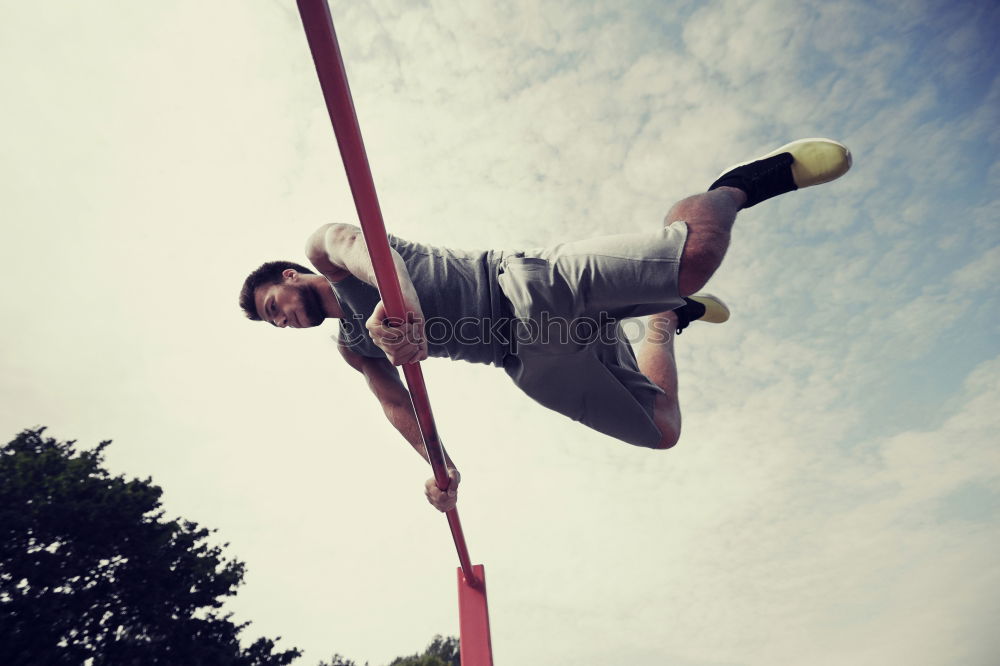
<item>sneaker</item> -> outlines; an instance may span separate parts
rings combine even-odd
[[[697,293],[689,297],[684,297],[685,305],[674,310],[678,320],[676,333],[680,334],[692,321],[702,321],[710,323],[722,323],[728,320],[730,316],[730,311],[723,301],[714,295],[706,293]]]
[[[852,157],[848,148],[838,142],[822,138],[801,139],[785,145],[753,161],[736,165],[728,169],[710,186],[709,191],[724,186],[736,187],[747,193],[747,199],[742,208],[748,208],[772,197],[802,188],[829,182],[841,176],[848,171],[852,164]]]

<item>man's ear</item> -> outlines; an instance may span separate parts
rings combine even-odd
[[[295,279],[298,275],[297,271],[291,268],[286,268],[282,273],[283,279],[290,281]]]

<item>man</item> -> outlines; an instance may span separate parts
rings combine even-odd
[[[827,139],[805,139],[788,144],[754,161],[729,168],[703,193],[686,198],[672,206],[660,231],[607,236],[523,251],[462,252],[405,241],[390,234],[389,240],[408,315],[406,321],[389,322],[379,297],[372,265],[359,228],[335,223],[321,227],[307,240],[306,255],[319,274],[292,262],[268,262],[246,278],[239,301],[248,318],[281,327],[312,327],[329,318],[340,319],[339,351],[348,363],[363,374],[393,426],[427,459],[407,390],[394,366],[437,356],[501,366],[520,388],[539,403],[622,441],[655,449],[670,449],[678,440],[681,428],[673,337],[693,321],[725,322],[730,313],[720,299],[699,292],[723,261],[737,212],[778,195],[837,179],[852,166],[847,147]],[[445,512],[455,506],[460,475],[449,457],[450,487],[442,493],[431,478],[425,486],[430,504]],[[647,335],[637,357],[622,331],[621,320],[649,315]]]

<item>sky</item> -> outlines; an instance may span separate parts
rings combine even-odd
[[[676,343],[685,431],[674,450],[653,452],[612,440],[532,403],[497,368],[432,359],[422,364],[441,437],[463,475],[459,507],[472,559],[486,566],[495,663],[525,666],[768,666],[774,663],[987,666],[1000,654],[1000,299],[1000,106],[999,9],[990,3],[838,0],[400,2],[335,2],[331,6],[388,229],[401,237],[460,249],[517,249],[606,234],[655,229],[674,201],[705,189],[722,169],[801,137],[831,137],[851,147],[855,166],[842,180],[779,198],[740,214],[726,261],[708,286],[733,309],[725,325],[693,324]],[[334,322],[304,332],[246,322],[236,303],[244,275],[266,259],[303,260],[304,239],[320,224],[357,221],[298,15],[289,1],[94,2],[0,3],[0,72],[2,76],[0,430],[7,438],[38,424],[87,448],[109,438],[108,468],[162,485],[167,514],[198,521],[249,568],[245,584],[227,608],[251,624],[245,637],[282,636],[279,646],[303,649],[302,665],[341,654],[375,666],[422,649],[435,634],[457,635],[456,558],[445,520],[422,497],[428,470],[386,421],[360,376],[338,358]]]

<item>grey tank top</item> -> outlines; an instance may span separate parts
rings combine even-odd
[[[506,298],[500,290],[497,279],[503,252],[494,250],[476,252],[447,249],[404,240],[389,233],[389,244],[403,259],[418,296],[424,316],[429,355],[500,366],[509,350],[506,335],[499,332],[510,322],[511,315]],[[343,310],[338,342],[359,354],[369,357],[385,358],[385,354],[372,342],[365,325],[381,298],[376,288],[353,276],[330,284]]]

